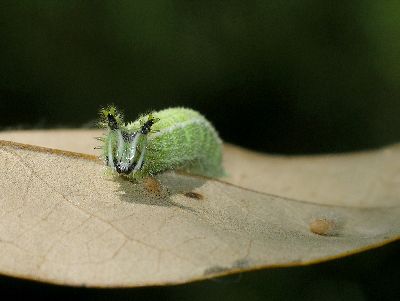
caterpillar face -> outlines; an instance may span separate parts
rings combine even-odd
[[[108,167],[119,174],[125,175],[135,179],[172,169],[181,169],[196,174],[215,177],[224,174],[221,164],[222,158],[221,141],[212,125],[201,115],[194,110],[182,108],[171,108],[143,116],[134,122],[125,124],[121,116],[113,106],[101,110],[102,119],[99,123],[107,129],[107,135],[102,140],[103,159]]]
[[[150,133],[152,125],[158,120],[149,115],[149,116],[147,121],[142,125],[138,131],[134,131],[128,130],[122,122],[117,122],[117,116],[111,112],[107,112],[107,124],[109,132],[105,140],[104,150],[106,151],[106,164],[113,170],[121,174],[128,175],[137,171],[140,170],[144,162],[146,152],[147,136]]]

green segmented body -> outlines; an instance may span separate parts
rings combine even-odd
[[[206,118],[199,113],[191,109],[181,108],[171,108],[143,116],[134,122],[124,125],[121,118],[116,118],[120,131],[113,129],[109,126],[109,132],[104,141],[103,155],[108,165],[119,172],[117,166],[121,165],[126,166],[131,165],[133,171],[128,170],[124,173],[133,178],[139,178],[149,175],[153,175],[163,171],[175,169],[183,170],[194,174],[212,177],[218,177],[224,175],[222,164],[222,142],[214,128]],[[149,127],[149,133],[136,135],[137,133],[146,132],[144,124],[150,120],[154,120]],[[121,136],[125,137],[125,141],[121,145]],[[133,159],[129,160],[133,153],[133,148],[135,148]],[[137,141],[133,142],[135,136]],[[113,160],[108,159],[113,156]]]

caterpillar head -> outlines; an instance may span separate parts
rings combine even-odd
[[[111,169],[121,174],[128,175],[132,173],[135,173],[142,168],[145,158],[147,142],[147,136],[151,131],[151,126],[160,119],[154,118],[151,113],[148,115],[147,120],[143,122],[137,131],[128,130],[123,120],[121,115],[117,113],[114,107],[110,109],[102,109],[103,124],[108,128],[108,134],[104,140],[103,153],[106,163]]]

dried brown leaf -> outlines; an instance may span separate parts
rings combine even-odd
[[[283,157],[261,155],[230,146],[225,149],[225,164],[230,176],[222,181],[169,172],[150,180],[152,189],[147,188],[150,184],[129,182],[118,177],[105,176],[103,165],[93,156],[54,150],[2,141],[0,147],[0,273],[13,276],[69,285],[120,287],[181,283],[229,273],[269,267],[303,265],[336,258],[381,245],[400,238],[400,204],[397,186],[399,165],[396,160],[400,155],[400,148],[394,147],[372,152],[337,156]],[[93,138],[98,131],[58,131],[26,132],[26,139],[22,139],[24,132],[0,133],[0,138],[67,150],[84,152],[97,144]],[[315,230],[316,221],[327,221],[329,230]]]

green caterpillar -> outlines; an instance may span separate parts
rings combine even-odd
[[[118,113],[115,107],[111,106],[100,110],[101,119],[99,124],[107,130],[106,136],[99,138],[103,143],[102,148],[102,159],[111,170],[134,179],[139,179],[149,175],[153,175],[168,170],[182,170],[193,174],[211,177],[219,177],[225,174],[222,165],[222,142],[213,126],[206,118],[196,111],[185,108],[171,108],[141,116],[135,122],[124,123],[122,115]]]

